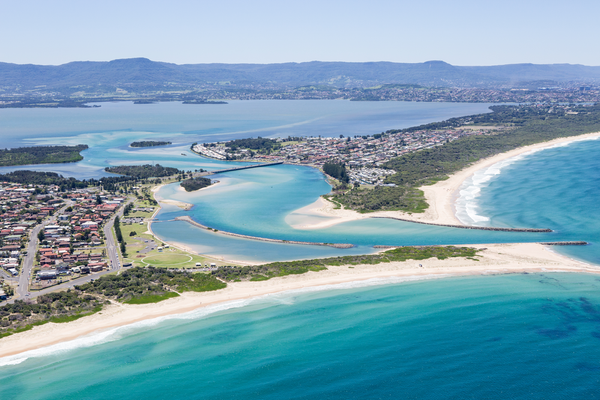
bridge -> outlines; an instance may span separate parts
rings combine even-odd
[[[231,168],[212,171],[203,172],[198,174],[198,176],[204,176],[211,175],[228,172],[248,169],[255,168],[271,166],[283,164],[283,162],[274,162],[270,163],[264,163],[238,167]]]

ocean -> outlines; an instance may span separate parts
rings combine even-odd
[[[2,359],[0,369],[0,399],[153,399],[176,398],[203,399],[358,399],[389,398],[426,399],[549,399],[598,398],[598,374],[600,370],[600,279],[594,275],[550,273],[451,278],[422,281],[375,281],[359,284],[348,284],[267,296],[111,330],[70,343],[37,351],[35,355],[21,355]]]
[[[246,399],[363,398],[549,399],[598,398],[600,319],[600,276],[568,273],[544,273],[462,277],[425,280],[380,280],[309,289],[224,304],[178,316],[166,317],[100,332],[73,341],[0,360],[0,399],[242,398]],[[179,196],[173,184],[160,193],[196,204],[190,213],[197,220],[218,229],[256,235],[358,244],[343,254],[372,252],[372,244],[422,244],[573,240],[588,240],[591,246],[561,248],[556,250],[592,264],[600,264],[598,250],[599,158],[600,140],[577,142],[512,159],[465,183],[457,207],[460,220],[484,225],[552,228],[551,234],[516,234],[462,230],[380,220],[358,221],[316,231],[293,230],[285,219],[290,212],[315,200],[329,188],[315,170],[286,166],[227,173],[212,193]],[[347,107],[341,101],[311,105],[307,102],[276,102],[272,117],[266,105],[248,102],[254,109],[223,117],[204,115],[207,129],[194,129],[193,118],[177,107],[144,113],[144,106],[108,104],[105,110],[114,107],[104,118],[79,120],[77,110],[10,110],[12,120],[0,112],[0,135],[12,144],[87,143],[94,146],[86,151],[76,173],[99,177],[105,165],[152,162],[188,169],[220,167],[221,163],[194,157],[187,150],[191,141],[236,132],[246,138],[249,132],[284,132],[287,128],[326,133],[327,126],[354,113],[354,125],[372,133],[390,128],[378,125],[380,116],[398,115],[401,104],[366,105],[344,112],[326,114],[326,107]],[[272,244],[226,237],[170,220],[184,211],[167,205],[152,228],[162,237],[178,239],[208,253],[269,260],[337,255],[340,249]],[[177,144],[168,150],[127,148],[129,140],[154,138],[171,139]],[[66,111],[73,121],[68,123],[49,111]],[[39,167],[73,172],[73,165]],[[249,118],[249,131],[244,131],[244,118]],[[182,113],[171,125],[165,120]],[[308,104],[309,110],[294,112]]]
[[[501,162],[477,173],[461,187],[461,195],[457,202],[457,215],[462,222],[471,225],[507,227],[521,227],[542,226],[555,230],[554,235],[565,241],[587,241],[591,244],[587,246],[566,246],[558,249],[561,253],[586,262],[600,265],[600,207],[600,137],[594,139],[573,141],[509,159]]]

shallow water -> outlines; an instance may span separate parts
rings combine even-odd
[[[573,246],[557,248],[561,253],[596,264],[600,264],[600,206],[600,139],[573,142],[504,161],[476,174],[475,181],[465,182],[462,189],[464,196],[459,201],[459,217],[464,222],[492,226],[529,227],[535,224],[555,230],[557,236],[566,241],[590,241],[590,246]]]
[[[596,276],[554,273],[441,279],[361,288],[348,284],[319,291],[281,294],[224,306],[233,308],[208,314],[203,309],[183,316],[115,330],[103,336],[85,340],[105,342],[91,346],[82,339],[76,349],[46,350],[23,361],[24,356],[0,360],[19,364],[0,367],[0,399],[72,399],[189,398],[298,399],[397,398],[550,399],[597,398],[600,346],[600,282]]]

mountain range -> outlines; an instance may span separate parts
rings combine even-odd
[[[38,87],[53,88],[71,88],[79,86],[182,86],[229,85],[249,88],[253,86],[280,88],[310,85],[329,85],[337,87],[367,87],[382,84],[406,84],[436,87],[492,87],[515,88],[529,86],[546,86],[570,84],[600,84],[600,67],[568,64],[517,64],[493,66],[455,66],[442,61],[431,61],[419,63],[365,62],[358,63],[344,62],[315,62],[271,64],[176,64],[152,61],[145,58],[133,58],[102,62],[80,61],[56,66],[25,64],[0,63],[0,87],[15,87],[26,89]]]

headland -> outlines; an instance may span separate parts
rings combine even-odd
[[[478,171],[489,167],[497,163],[517,156],[576,141],[596,138],[600,136],[600,132],[556,139],[549,141],[519,148],[481,160],[462,170],[450,176],[447,180],[439,181],[433,185],[420,187],[429,206],[423,213],[410,213],[399,211],[382,211],[367,213],[360,213],[356,211],[346,209],[322,197],[313,203],[309,205],[296,210],[291,214],[308,216],[313,215],[330,218],[314,223],[297,223],[291,226],[296,229],[320,229],[346,222],[369,218],[388,218],[437,225],[450,226],[465,225],[456,218],[454,204],[460,189],[464,182]]]

